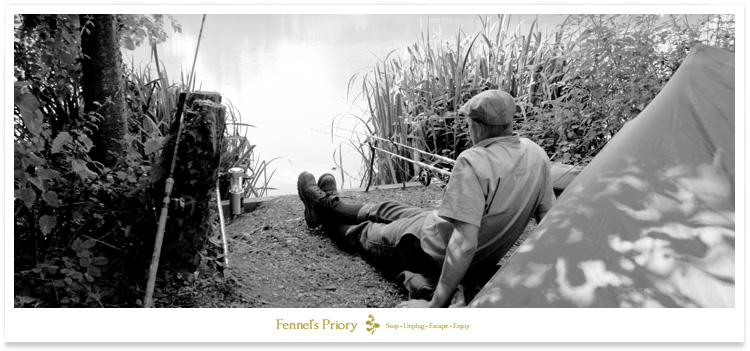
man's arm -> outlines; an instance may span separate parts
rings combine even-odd
[[[548,159],[545,159],[545,163],[544,174],[546,174],[545,178],[546,178],[541,190],[542,192],[542,196],[540,202],[537,204],[536,209],[534,216],[537,224],[539,224],[549,211],[552,207],[556,200],[553,189],[553,182],[552,177],[551,170]],[[546,153],[544,156],[546,157]]]
[[[439,307],[446,307],[450,301],[456,289],[464,277],[467,271],[476,251],[478,243],[478,227],[468,223],[457,220],[454,223],[454,229],[447,247],[445,259],[438,284],[432,299],[429,304],[430,308]]]
[[[466,273],[477,249],[478,227],[468,223],[456,220],[454,222],[454,228],[446,250],[446,254],[441,274],[435,292],[431,301],[421,300],[410,300],[401,303],[398,307],[446,307]]]

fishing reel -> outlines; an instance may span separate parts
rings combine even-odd
[[[430,170],[426,168],[422,168],[419,174],[418,180],[423,186],[427,186],[431,183],[432,175]]]
[[[418,181],[424,186],[429,186],[433,177],[433,173],[430,169],[422,168],[419,174]],[[442,173],[437,173],[436,176],[443,184],[440,185],[441,188],[446,186],[450,179],[450,175],[446,175]]]

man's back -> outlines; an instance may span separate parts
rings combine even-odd
[[[537,212],[545,212],[551,207],[554,200],[549,162],[549,158],[539,146],[527,139],[512,135],[483,140],[459,155],[439,211],[425,223],[425,235],[422,239],[422,247],[427,253],[441,261],[453,228],[449,223],[453,220],[458,220],[478,226],[479,230],[477,251],[472,262],[472,266],[489,264],[494,265],[498,262],[523,232],[531,217]]]

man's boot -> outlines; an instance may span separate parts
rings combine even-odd
[[[314,176],[308,172],[303,172],[299,175],[297,184],[298,194],[305,207],[304,213],[306,224],[311,228],[315,228],[321,224],[321,220],[315,210],[315,204],[327,196],[325,192],[320,189],[316,183]]]
[[[327,173],[320,176],[317,183],[318,187],[327,194],[332,195],[337,195],[337,187],[335,178],[331,173]]]

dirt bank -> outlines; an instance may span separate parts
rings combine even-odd
[[[206,307],[260,307],[349,308],[393,307],[407,298],[407,291],[392,280],[392,276],[374,267],[358,255],[348,252],[324,234],[321,229],[310,229],[306,226],[303,215],[304,206],[296,195],[287,195],[274,198],[261,204],[255,211],[236,217],[227,226],[232,282],[232,289],[224,295],[221,291],[213,290],[199,303]],[[386,190],[373,188],[368,192],[345,192],[339,195],[344,202],[361,203],[391,200],[425,208],[438,208],[444,191],[436,183],[426,187],[420,186]]]

